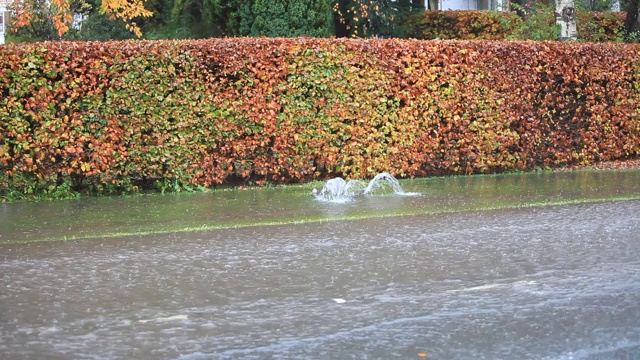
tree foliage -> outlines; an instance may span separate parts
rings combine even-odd
[[[138,36],[144,31],[148,38],[201,38],[227,36],[248,36],[291,37],[302,36],[325,37],[333,35],[340,37],[401,37],[407,34],[402,22],[407,15],[423,9],[418,0],[203,0],[17,0],[12,7],[16,15],[12,28],[16,31],[29,32],[33,39],[48,40],[59,38],[64,34],[67,39],[120,39],[129,37],[118,29],[122,27]],[[90,28],[85,31],[79,26],[73,27],[74,15],[83,15],[82,27],[88,22]],[[106,20],[114,21],[111,25]]]
[[[28,41],[41,40],[53,40],[59,37],[55,27],[53,19],[55,15],[55,11],[50,3],[46,0],[29,0],[28,5],[31,9],[28,17],[24,16],[16,16],[12,17],[13,23],[11,28],[16,35],[22,40]],[[20,11],[21,7],[27,6],[25,3],[18,4],[14,2],[12,10]]]
[[[168,28],[181,30],[185,37],[198,38],[229,35],[236,36],[258,36],[281,37],[310,36],[325,37],[332,34],[331,13],[331,0],[316,0],[312,1],[296,0],[278,0],[274,1],[256,0],[174,0]]]
[[[331,17],[331,0],[314,0],[310,1],[300,0],[231,0],[223,7],[219,18],[222,23],[226,23],[226,30],[230,35],[249,36],[285,37],[306,36],[325,37],[332,34]]]
[[[91,7],[89,3],[83,0],[14,0],[11,6],[12,15],[12,27],[13,31],[17,31],[34,23],[38,23],[45,18],[53,25],[59,37],[66,33],[71,29],[74,19],[74,14],[81,13]],[[148,10],[144,7],[143,0],[103,0],[100,4],[100,12],[106,15],[112,20],[121,20],[125,22],[125,27],[137,36],[141,36],[141,32],[140,28],[133,20],[137,18],[152,16],[152,12]]]
[[[223,35],[226,31],[223,21],[225,2],[220,0],[172,0],[172,6],[170,11],[167,29],[174,32],[174,34],[166,34],[171,38],[176,37],[201,38],[217,36]]]
[[[613,0],[577,0],[575,3],[576,8],[581,10],[596,11],[611,11],[615,1]]]
[[[388,37],[397,35],[402,33],[401,21],[410,14],[425,9],[418,1],[412,0],[335,0],[333,6],[334,15],[336,30],[336,35],[340,37],[371,37],[373,36]]]

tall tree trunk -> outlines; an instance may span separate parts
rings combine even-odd
[[[627,17],[625,23],[625,41],[630,42],[637,42],[640,40],[638,38],[640,29],[640,25],[639,21],[640,15],[640,0],[629,0],[627,8]]]
[[[557,0],[556,3],[556,12],[555,10],[556,23],[560,26],[561,30],[560,35],[560,40],[565,40],[576,41],[578,37],[576,24],[575,13],[574,0]]]

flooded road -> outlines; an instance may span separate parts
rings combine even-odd
[[[424,214],[437,214],[451,212],[594,202],[595,201],[640,199],[640,170],[621,171],[590,171],[559,173],[539,173],[468,176],[403,180],[401,184],[405,191],[417,193],[421,196],[373,196],[348,203],[336,204],[319,202],[311,195],[313,187],[322,187],[322,183],[280,188],[254,188],[243,190],[218,190],[205,193],[156,194],[118,197],[86,198],[74,200],[0,204],[0,243],[98,238],[233,228],[261,225],[274,225],[377,218]]]
[[[272,358],[361,359],[489,359],[640,359],[640,201],[632,200],[528,208],[411,215],[397,217],[239,228],[130,237],[0,245],[0,357],[8,359],[268,359]]]

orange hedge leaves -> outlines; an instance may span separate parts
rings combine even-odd
[[[207,185],[239,182],[293,183],[331,176],[368,177],[385,170],[402,177],[495,172],[640,157],[640,46],[619,44],[574,44],[541,42],[296,39],[238,38],[189,41],[145,41],[90,43],[57,42],[0,47],[0,192],[38,193],[64,185],[99,193],[128,190],[155,184]]]

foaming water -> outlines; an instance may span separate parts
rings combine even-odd
[[[414,192],[405,192],[396,178],[387,172],[381,172],[367,183],[361,180],[351,180],[347,181],[340,177],[334,178],[327,181],[321,190],[313,189],[312,194],[317,200],[325,202],[344,203],[353,201],[356,197],[389,194],[404,196],[416,196],[422,194]]]

